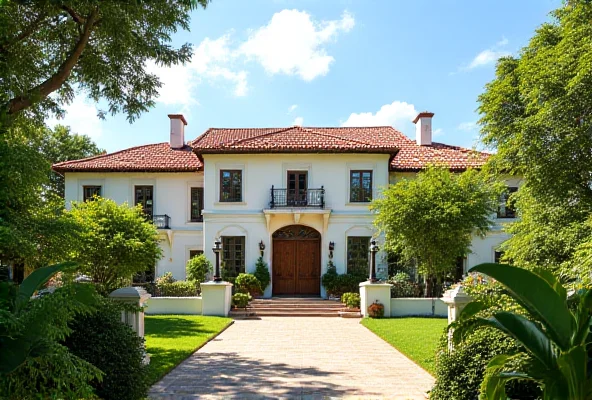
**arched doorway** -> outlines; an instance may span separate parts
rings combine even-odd
[[[279,229],[273,233],[273,252],[272,263],[273,295],[320,295],[321,253],[321,234],[313,228],[301,225],[291,225]]]

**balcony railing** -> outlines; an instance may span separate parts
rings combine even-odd
[[[270,209],[285,207],[304,208],[314,208],[314,207],[323,209],[325,206],[325,191],[323,186],[319,189],[308,189],[300,190],[281,188],[275,188],[272,185],[271,193]]]
[[[157,229],[170,229],[170,216],[166,215],[153,215],[153,222]]]

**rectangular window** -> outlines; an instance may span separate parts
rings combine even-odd
[[[203,252],[202,250],[190,250],[189,253],[189,258],[191,259],[204,253]]]
[[[101,196],[101,191],[102,187],[100,186],[83,186],[83,201],[92,200],[94,196]]]
[[[134,186],[134,205],[141,205],[143,211],[150,220],[152,219],[153,215],[153,186]]]
[[[369,249],[371,237],[363,237],[351,236],[347,238],[347,273],[350,273],[362,275],[368,275],[369,271]]]
[[[220,202],[242,202],[242,170],[220,170]]]
[[[197,188],[193,187],[191,190],[191,197],[190,202],[191,206],[190,215],[190,222],[202,222],[203,220],[202,214],[203,204],[203,194],[204,196],[203,188]]]
[[[496,263],[500,263],[500,261],[503,256],[504,252],[500,251],[494,251],[494,262]]]
[[[350,202],[370,202],[372,199],[372,171],[368,171],[352,170],[350,173]]]
[[[503,193],[500,199],[500,203],[498,207],[497,216],[499,218],[515,218],[516,215],[515,210],[509,203],[509,198],[511,194],[517,192],[518,188],[516,187],[508,187],[506,192]]]
[[[229,277],[236,277],[240,273],[245,273],[245,236],[239,236],[233,237],[229,236],[227,237],[222,237],[222,260],[224,264],[224,268]]]

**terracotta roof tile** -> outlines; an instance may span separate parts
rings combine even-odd
[[[61,173],[66,172],[185,172],[198,171],[204,167],[189,145],[179,149],[174,149],[170,147],[169,143],[159,143],[134,147],[112,153],[87,158],[79,160],[75,160],[58,163],[53,165],[54,170]]]

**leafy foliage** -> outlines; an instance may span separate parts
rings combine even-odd
[[[411,281],[409,274],[402,272],[398,272],[387,280],[387,283],[391,284],[391,298],[419,297],[422,297],[423,293],[422,286],[418,283]]]
[[[269,271],[268,265],[263,261],[263,257],[260,256],[257,260],[254,274],[260,283],[262,291],[263,291],[267,288],[271,281],[271,277]]]
[[[144,339],[139,337],[129,326],[121,322],[121,307],[110,299],[102,299],[99,308],[94,313],[78,316],[71,324],[72,333],[68,337],[65,343],[72,353],[99,368],[105,374],[101,382],[93,382],[95,393],[101,398],[107,400],[137,400],[145,398],[149,389],[148,372],[148,367],[142,363],[145,354]]]
[[[155,295],[165,297],[190,297],[198,295],[198,289],[196,283],[193,281],[175,281],[171,283],[164,283],[156,284],[156,291]]]
[[[146,220],[140,207],[131,208],[126,204],[119,205],[112,200],[101,198],[92,201],[74,204],[70,213],[74,219],[82,228],[75,254],[75,258],[81,264],[81,272],[90,276],[93,282],[100,284],[106,292],[112,291],[131,279],[132,274],[146,270],[147,266],[154,265],[161,256],[161,250],[158,244],[158,234],[154,225]]]
[[[515,339],[524,348],[516,354],[500,354],[489,361],[485,378],[481,385],[481,393],[488,398],[506,398],[506,382],[527,379],[540,383],[543,389],[544,398],[559,398],[569,400],[587,399],[590,380],[587,371],[589,360],[587,351],[592,339],[590,334],[592,291],[587,289],[577,292],[568,302],[567,291],[549,271],[545,270],[532,271],[503,264],[481,264],[471,269],[496,279],[503,285],[511,297],[530,315],[530,320],[520,314],[504,311],[493,312],[488,318],[477,315],[487,306],[479,302],[470,303],[462,312],[458,321],[450,325],[455,343],[459,342],[478,327],[491,327]],[[521,363],[527,356],[528,362]]]
[[[349,293],[344,293],[341,297],[341,302],[344,303],[347,307],[351,309],[360,308],[360,304],[361,300],[360,295],[359,293],[347,292]]]
[[[87,398],[93,395],[90,381],[101,381],[102,373],[97,368],[72,354],[61,343],[71,332],[68,325],[75,317],[87,314],[93,310],[96,303],[93,286],[83,284],[68,284],[38,298],[30,299],[34,292],[40,288],[57,272],[71,270],[77,265],[71,263],[64,263],[40,268],[29,275],[18,288],[10,282],[0,282],[0,393],[11,393],[12,398],[18,399],[39,398]]]
[[[41,119],[50,112],[60,112],[60,106],[71,101],[77,88],[84,90],[92,100],[106,99],[109,113],[125,112],[131,122],[155,103],[154,99],[161,84],[159,80],[151,71],[152,65],[169,66],[189,61],[192,49],[188,43],[177,49],[171,46],[172,35],[179,29],[189,30],[189,12],[200,4],[204,9],[209,0],[160,0],[148,2],[75,1],[41,2],[4,2],[0,10],[0,25],[2,29],[0,40],[0,77],[4,89],[0,95],[1,110],[0,125],[11,117],[24,111]]]
[[[245,293],[237,292],[239,293],[235,293],[232,297],[232,303],[235,307],[240,308],[246,308],[252,298],[250,294],[249,293]]]
[[[416,179],[403,179],[385,190],[383,198],[375,199],[370,208],[376,212],[375,224],[379,230],[385,234],[385,249],[400,254],[403,260],[417,260],[419,271],[429,277],[433,276],[442,279],[453,270],[457,258],[468,253],[473,234],[484,235],[492,225],[491,215],[496,211],[501,187],[476,170],[468,170],[460,174],[451,173],[448,169],[432,167],[423,172],[418,173]]]
[[[192,258],[187,262],[186,269],[187,279],[191,281],[200,282],[205,282],[208,274],[212,272],[213,266],[203,253],[197,256]]]
[[[515,354],[521,350],[516,342],[502,333],[489,328],[482,328],[470,333],[462,342],[457,344],[451,352],[449,348],[447,335],[442,336],[436,355],[435,385],[430,392],[430,400],[473,400],[479,398],[479,387],[484,378],[487,365],[492,358],[501,354]],[[507,392],[510,399],[534,400],[540,398],[540,390],[536,384],[528,381],[516,381],[508,385]]]
[[[357,292],[359,289],[359,283],[364,281],[368,278],[365,276],[353,274],[338,274],[335,266],[332,261],[329,261],[326,272],[321,279],[326,291],[329,296],[341,298],[344,293],[351,292]]]
[[[380,318],[384,317],[384,305],[382,304],[377,301],[374,302],[368,306],[368,315],[372,318]]]
[[[247,293],[250,295],[257,295],[262,292],[260,283],[256,277],[252,274],[245,273],[241,273],[236,277],[235,281],[236,291],[239,293]]]

